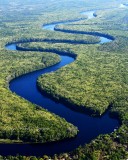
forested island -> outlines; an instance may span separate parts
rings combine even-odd
[[[128,157],[128,4],[127,0],[112,1],[96,0],[88,1],[80,0],[76,1],[72,0],[51,0],[45,1],[37,0],[35,1],[27,0],[23,2],[19,0],[13,1],[6,0],[0,2],[0,79],[0,147],[2,150],[2,144],[39,144],[63,141],[67,141],[76,137],[80,132],[78,127],[71,123],[66,119],[49,111],[45,106],[42,107],[33,103],[18,95],[10,90],[10,84],[12,80],[27,73],[50,67],[60,63],[62,58],[58,55],[64,55],[72,57],[75,61],[60,68],[54,72],[44,74],[39,76],[36,82],[37,87],[40,93],[44,94],[57,103],[63,103],[73,110],[86,114],[92,117],[102,117],[109,109],[109,115],[119,121],[120,127],[115,128],[111,133],[105,134],[101,134],[90,142],[77,148],[73,151],[51,155],[42,155],[36,156],[36,152],[29,156],[17,153],[14,155],[0,153],[0,159],[17,160],[24,160],[28,159],[33,160],[61,159],[96,160],[126,160]],[[54,24],[62,22],[54,27],[54,31],[42,28],[48,24]],[[87,15],[81,13],[93,10],[95,18],[89,19]],[[16,50],[8,50],[7,45],[16,44]],[[110,42],[102,43],[104,37],[110,39]],[[31,87],[29,92],[32,92]]]

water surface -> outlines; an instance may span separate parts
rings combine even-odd
[[[15,155],[18,153],[21,155],[30,155],[41,156],[45,154],[50,155],[56,154],[59,153],[71,151],[76,148],[80,145],[84,145],[85,143],[89,143],[92,139],[96,138],[99,134],[104,134],[113,132],[116,127],[119,127],[119,123],[116,119],[112,119],[109,115],[109,111],[108,111],[101,117],[92,117],[86,114],[74,110],[61,103],[56,102],[46,96],[41,94],[37,88],[36,83],[38,77],[43,74],[48,73],[55,71],[64,66],[74,61],[74,58],[73,58],[69,56],[61,56],[61,62],[53,66],[26,74],[17,78],[16,78],[10,82],[10,87],[11,91],[15,93],[33,103],[48,109],[48,111],[52,112],[64,118],[69,122],[73,124],[78,127],[79,131],[78,135],[74,138],[58,142],[49,143],[45,144],[0,144],[0,154],[3,155]],[[45,25],[44,29],[54,30],[54,26],[58,24],[48,24],[50,25]],[[12,50],[16,50],[16,44],[13,44],[6,46],[7,49]],[[111,41],[111,40],[104,37],[101,37],[101,42],[99,43],[105,43]]]

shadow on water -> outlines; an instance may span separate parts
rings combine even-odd
[[[10,82],[10,90],[20,96],[35,104],[36,104],[45,108],[49,111],[54,113],[64,118],[69,122],[73,124],[78,127],[79,131],[78,135],[74,138],[68,139],[62,140],[64,141],[45,143],[47,144],[0,144],[0,154],[3,155],[16,155],[17,153],[21,155],[30,155],[41,156],[45,154],[50,155],[70,151],[76,148],[80,145],[84,145],[85,143],[89,143],[92,139],[96,138],[99,134],[104,134],[113,132],[113,130],[117,127],[119,127],[119,123],[118,120],[114,119],[109,116],[109,111],[108,111],[100,117],[93,117],[83,113],[76,111],[71,107],[67,107],[67,105],[63,104],[64,103],[54,101],[54,100],[45,94],[41,94],[38,89],[36,84],[37,80],[38,77],[43,74],[48,73],[55,71],[64,66],[73,62],[74,58],[67,56],[61,55],[61,62],[53,66],[26,74],[14,79]],[[16,44],[11,44],[6,46],[7,49],[12,50],[16,50]],[[54,30],[55,24],[48,25],[43,28],[50,30]],[[101,37],[101,42],[105,43],[112,40],[105,38],[107,37]]]

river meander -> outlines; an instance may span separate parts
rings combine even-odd
[[[61,59],[60,63],[57,64],[53,66],[26,74],[14,79],[10,82],[10,89],[11,91],[33,103],[43,107],[49,111],[54,113],[64,118],[69,122],[73,124],[78,127],[79,131],[78,135],[74,138],[65,140],[59,142],[55,142],[43,144],[0,144],[0,154],[3,155],[16,155],[17,153],[21,155],[30,155],[41,156],[45,154],[50,155],[56,154],[58,153],[67,152],[71,151],[76,148],[80,145],[85,145],[83,144],[88,143],[99,135],[113,132],[116,127],[119,127],[119,123],[118,120],[114,119],[109,116],[109,111],[108,111],[100,117],[95,117],[89,116],[89,115],[78,111],[72,108],[72,109],[65,105],[60,102],[56,102],[51,99],[45,95],[42,95],[39,91],[36,84],[37,79],[40,75],[58,70],[60,68],[73,62],[75,59],[71,57],[66,55],[67,56],[60,55]],[[62,23],[58,23],[45,25],[43,29],[46,29],[54,31],[54,25],[68,23],[66,22]],[[99,43],[104,43],[109,42],[112,40],[104,36],[101,37],[101,42]],[[6,48],[10,50],[16,50],[16,44],[10,44],[12,45],[7,45]],[[93,12],[95,11],[91,11],[87,12],[84,12],[84,14],[88,15],[89,19],[94,17],[93,16]]]

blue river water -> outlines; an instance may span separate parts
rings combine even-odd
[[[113,132],[115,128],[119,127],[119,121],[116,119],[111,118],[109,115],[109,111],[108,111],[100,117],[95,117],[89,116],[89,115],[78,111],[73,108],[72,109],[65,105],[60,102],[56,102],[51,99],[44,94],[44,95],[41,94],[37,88],[36,83],[38,77],[43,74],[48,73],[55,71],[64,66],[74,61],[74,58],[73,58],[69,56],[62,56],[61,54],[61,62],[53,66],[26,74],[14,79],[10,82],[10,90],[20,96],[35,104],[36,104],[45,108],[49,111],[54,113],[64,118],[69,122],[73,124],[78,127],[79,131],[78,135],[74,138],[69,139],[58,142],[55,142],[43,144],[0,144],[0,154],[3,155],[16,155],[17,153],[21,155],[30,155],[41,156],[45,154],[49,155],[53,155],[58,153],[67,152],[71,151],[81,145],[88,143],[99,135]],[[58,24],[45,25],[43,29],[54,30],[55,25],[59,24],[61,23],[56,23]],[[10,44],[12,45],[7,45],[6,48],[10,50],[16,50],[16,44]],[[99,43],[103,43],[110,42],[111,40],[105,37],[101,37],[101,42]],[[90,13],[86,12],[86,15],[90,15],[91,17]]]

